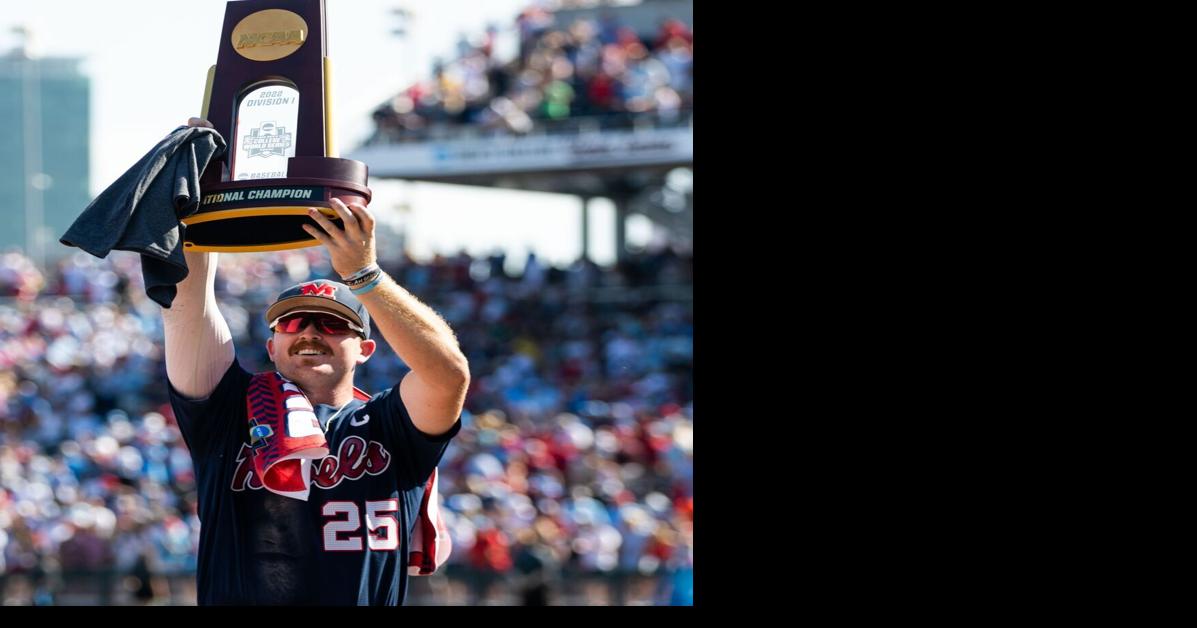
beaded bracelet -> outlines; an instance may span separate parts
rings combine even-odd
[[[356,295],[361,295],[373,290],[381,281],[384,274],[380,272],[370,283],[358,288],[351,288],[351,292]]]

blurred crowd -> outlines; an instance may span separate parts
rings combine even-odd
[[[529,254],[521,273],[508,275],[503,255],[473,258],[464,254],[418,263],[407,257],[380,260],[389,274],[447,318],[470,361],[473,378],[460,431],[441,463],[441,494],[455,549],[445,571],[487,574],[481,583],[506,583],[527,603],[545,603],[568,574],[629,573],[658,575],[657,604],[689,604],[693,508],[692,311],[689,299],[652,298],[653,286],[692,286],[692,258],[666,248],[637,255],[608,269],[583,260],[559,269]],[[0,259],[0,603],[53,603],[70,574],[97,574],[108,584],[100,602],[134,603],[181,599],[168,577],[194,573],[199,527],[193,469],[167,401],[159,308],[145,297],[137,255],[117,252],[102,261],[80,252],[66,257],[43,276],[20,252],[9,252]],[[221,256],[216,290],[244,366],[253,372],[270,368],[263,344],[269,332],[260,314],[282,289],[300,280],[334,276],[322,248]],[[383,342],[377,355],[359,370],[357,385],[372,393],[397,383],[407,368]],[[635,293],[641,298],[593,297]]]
[[[377,132],[372,141],[422,140],[437,129],[465,125],[496,133],[526,134],[538,125],[551,128],[554,121],[589,116],[606,128],[629,126],[635,117],[651,114],[664,124],[674,122],[693,106],[693,36],[690,27],[675,18],[662,21],[657,32],[645,36],[620,23],[616,13],[604,13],[598,20],[578,19],[567,25],[557,24],[553,14],[535,5],[521,12],[515,21],[519,39],[518,55],[512,59],[498,59],[494,51],[498,29],[491,26],[483,37],[459,43],[458,59],[434,65],[431,78],[412,85],[373,112]]]

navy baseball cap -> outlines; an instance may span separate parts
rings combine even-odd
[[[368,339],[370,335],[370,318],[367,310],[345,284],[329,280],[315,280],[297,284],[280,293],[277,299],[265,312],[266,323],[272,326],[281,317],[292,312],[310,312],[329,313],[346,320],[362,328],[364,337]]]

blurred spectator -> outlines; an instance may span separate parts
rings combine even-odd
[[[519,575],[518,588],[520,606],[545,606],[549,605],[559,584],[562,556],[559,539],[560,532],[553,520],[542,516],[530,527],[521,528],[517,533],[517,547],[514,558],[514,568]]]
[[[21,300],[28,300],[34,297],[43,287],[44,281],[41,273],[29,259],[17,251],[11,251],[0,255],[0,296],[14,296]]]

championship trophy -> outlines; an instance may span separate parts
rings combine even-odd
[[[326,55],[325,0],[234,0],[227,3],[216,66],[209,69],[201,116],[210,121],[229,146],[224,158],[210,162],[200,181],[202,196],[198,211],[183,219],[185,250],[221,252],[278,251],[320,244],[301,228],[304,223],[319,227],[306,212],[315,207],[338,226],[342,225],[330,202],[334,197],[346,203],[368,203],[371,197],[365,163],[337,157],[334,145],[329,59]]]

